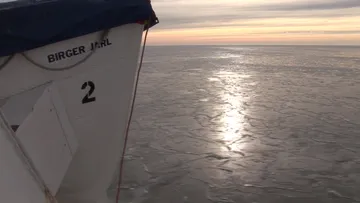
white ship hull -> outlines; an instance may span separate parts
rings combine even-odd
[[[101,203],[106,202],[106,191],[111,182],[120,160],[120,156],[123,149],[125,130],[129,114],[134,88],[143,31],[143,24],[128,24],[110,29],[106,36],[103,31],[59,42],[25,52],[26,56],[17,53],[12,59],[0,72],[0,106],[6,118],[0,117],[0,154],[1,158],[0,189],[0,202],[15,203],[33,203],[46,202],[46,195],[55,196],[58,203]],[[8,140],[16,136],[31,164],[26,164],[16,149],[16,143]],[[60,71],[56,70],[73,65],[88,56],[86,60],[72,68]],[[20,127],[13,133],[7,122]],[[9,57],[0,57],[0,64],[5,61]],[[29,168],[36,171],[35,179]],[[42,87],[37,89],[37,93],[30,92],[37,87]],[[35,104],[23,105],[29,101]],[[97,49],[92,50],[98,41]],[[46,185],[42,189],[41,184]]]

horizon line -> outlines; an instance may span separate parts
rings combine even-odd
[[[156,47],[163,46],[317,46],[336,47],[360,47],[360,44],[351,45],[347,44],[334,44],[336,45],[328,44],[147,44],[147,46],[158,46]]]

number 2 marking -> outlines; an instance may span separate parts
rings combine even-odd
[[[91,81],[87,81],[89,82],[85,82],[82,86],[81,89],[83,90],[87,88],[89,85],[90,89],[87,93],[83,98],[82,100],[82,104],[90,103],[96,101],[96,97],[91,97],[91,96],[94,92],[95,88],[95,84]]]

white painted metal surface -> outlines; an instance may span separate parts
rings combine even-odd
[[[14,139],[14,135],[12,131],[5,121],[3,116],[0,111],[0,180],[0,202],[13,203],[37,203],[46,202],[45,194],[35,179],[24,159]]]
[[[91,54],[89,58],[72,69],[60,71],[53,71],[40,68],[18,53],[5,68],[0,71],[0,100],[8,99],[7,103],[1,109],[12,117],[12,124],[19,124],[20,126],[16,133],[50,191],[55,194],[59,203],[107,203],[106,191],[111,182],[119,162],[124,140],[124,134],[134,87],[134,81],[136,74],[143,30],[143,25],[135,24],[130,24],[111,29],[107,36],[103,38],[102,32],[95,33],[42,47],[25,53],[32,61],[50,69],[57,69],[74,64]],[[30,90],[43,84],[48,84],[47,88],[40,98],[33,93],[26,95]],[[22,101],[27,102],[27,97],[30,101],[35,99],[36,104],[33,110],[28,107],[21,109]],[[91,47],[101,38],[99,47],[92,54]],[[25,187],[23,193],[38,194],[31,188],[27,191]],[[4,183],[1,179],[0,186],[5,187]],[[20,200],[15,203],[29,202]],[[1,57],[0,61],[4,61],[5,57]],[[4,199],[0,195],[0,203]],[[16,173],[11,175],[16,178]],[[63,55],[59,57],[59,52]]]
[[[1,100],[0,101],[0,107],[1,107],[5,104],[7,100],[5,99]]]
[[[16,132],[17,137],[35,166],[35,169],[40,175],[45,184],[53,196],[55,196],[58,190],[71,161],[77,149],[77,142],[72,128],[67,117],[60,99],[55,88],[48,88],[36,103],[33,111],[20,126]]]
[[[5,100],[3,107],[1,108],[3,113],[6,115],[7,120],[10,125],[20,125],[32,111],[34,106],[39,98],[40,98],[44,91],[47,87],[49,85],[44,85],[34,89],[28,90],[19,94],[17,94]],[[1,76],[1,72],[0,70],[0,74]]]
[[[114,173],[117,168],[123,146],[124,134],[129,112],[129,108],[134,88],[134,81],[138,65],[138,59],[143,29],[143,26],[138,24],[131,24],[111,30],[108,37],[112,45],[98,50],[90,61],[83,65],[89,66],[93,69],[61,81],[53,83],[59,90],[60,95],[63,100],[71,123],[79,140],[79,148],[73,160],[57,197],[60,203],[98,203],[97,198],[106,196],[106,191],[111,182]],[[96,97],[96,101],[90,103],[84,104],[80,103],[84,96],[90,89],[90,84],[84,91],[80,87],[87,82],[93,82],[96,88],[90,97]]]

